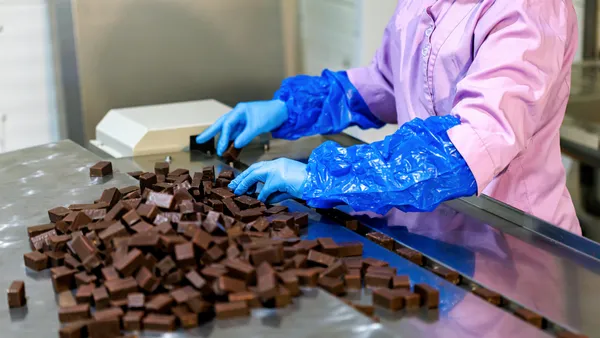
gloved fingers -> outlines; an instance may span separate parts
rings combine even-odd
[[[196,138],[196,142],[199,143],[204,143],[215,136],[221,129],[222,126],[224,122],[227,118],[229,114],[222,115],[219,119],[203,132],[199,135]]]
[[[250,143],[255,137],[259,135],[259,133],[255,130],[247,127],[243,129],[243,130],[237,138],[235,138],[234,145],[235,147],[239,149],[244,147]]]
[[[257,198],[259,200],[262,202],[266,201],[268,197],[275,193],[280,192],[284,192],[286,191],[280,189],[285,188],[280,184],[275,182],[279,180],[275,180],[267,175],[267,179],[264,186],[263,187]]]
[[[223,123],[223,125],[217,146],[217,153],[220,157],[226,151],[229,145],[231,139],[231,135],[234,130],[236,126],[243,118],[243,106],[237,105],[228,115],[227,119]]]
[[[244,194],[248,189],[258,182],[265,182],[265,187],[263,187],[263,191],[266,187],[266,181],[268,177],[270,172],[267,166],[264,166],[254,170],[241,180],[234,192],[235,194],[240,195]]]
[[[231,189],[235,191],[239,184],[251,173],[255,170],[262,167],[266,162],[265,161],[261,161],[254,164],[240,174],[233,180],[232,180],[228,186]]]

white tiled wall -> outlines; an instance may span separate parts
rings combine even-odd
[[[9,151],[50,142],[58,137],[56,117],[56,102],[51,57],[51,49],[46,0],[0,0],[0,152]]]

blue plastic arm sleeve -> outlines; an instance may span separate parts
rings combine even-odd
[[[333,134],[338,133],[350,126],[358,126],[363,129],[379,128],[386,124],[374,116],[361,96],[349,80],[345,71],[333,72],[325,69],[320,76],[299,75],[285,79],[280,88],[275,94],[275,98],[285,102],[288,113],[288,121],[272,132],[273,137],[292,140],[305,136],[320,134]]]
[[[344,148],[331,141],[326,142],[314,150],[310,156],[307,168],[308,175],[303,188],[303,198],[313,207],[326,208],[343,203],[347,204],[357,211],[372,211],[383,215],[395,206],[403,211],[431,211],[444,201],[452,199],[477,194],[477,185],[475,179],[466,162],[451,142],[447,134],[447,130],[461,123],[457,117],[448,116],[434,116],[424,120],[417,118],[404,124],[393,134],[378,142]]]

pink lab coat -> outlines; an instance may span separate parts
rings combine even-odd
[[[571,0],[400,0],[394,14],[385,31],[382,44],[370,66],[348,70],[348,76],[375,115],[385,122],[401,124],[417,117],[424,119],[433,115],[456,114],[462,123],[448,131],[449,136],[470,167],[477,181],[478,191],[574,233],[582,234],[570,195],[566,187],[566,175],[561,160],[559,128],[564,116],[570,89],[571,66],[577,44],[577,20]]]

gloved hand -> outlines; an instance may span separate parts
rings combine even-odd
[[[298,198],[302,198],[304,183],[307,177],[306,164],[296,161],[284,158],[275,160],[255,163],[242,173],[229,184],[229,188],[233,190],[235,194],[242,195],[255,184],[259,182],[264,182],[264,185],[258,197],[260,201],[265,202],[269,196],[277,192],[286,193],[293,197]]]
[[[263,133],[270,132],[283,124],[288,118],[287,108],[284,102],[280,100],[273,100],[269,101],[258,101],[238,104],[234,109],[220,118],[211,126],[196,138],[196,142],[201,143],[206,142],[220,132],[219,140],[216,148],[219,157],[225,152],[231,140],[234,140],[234,146],[239,149],[247,145],[257,136]]]

